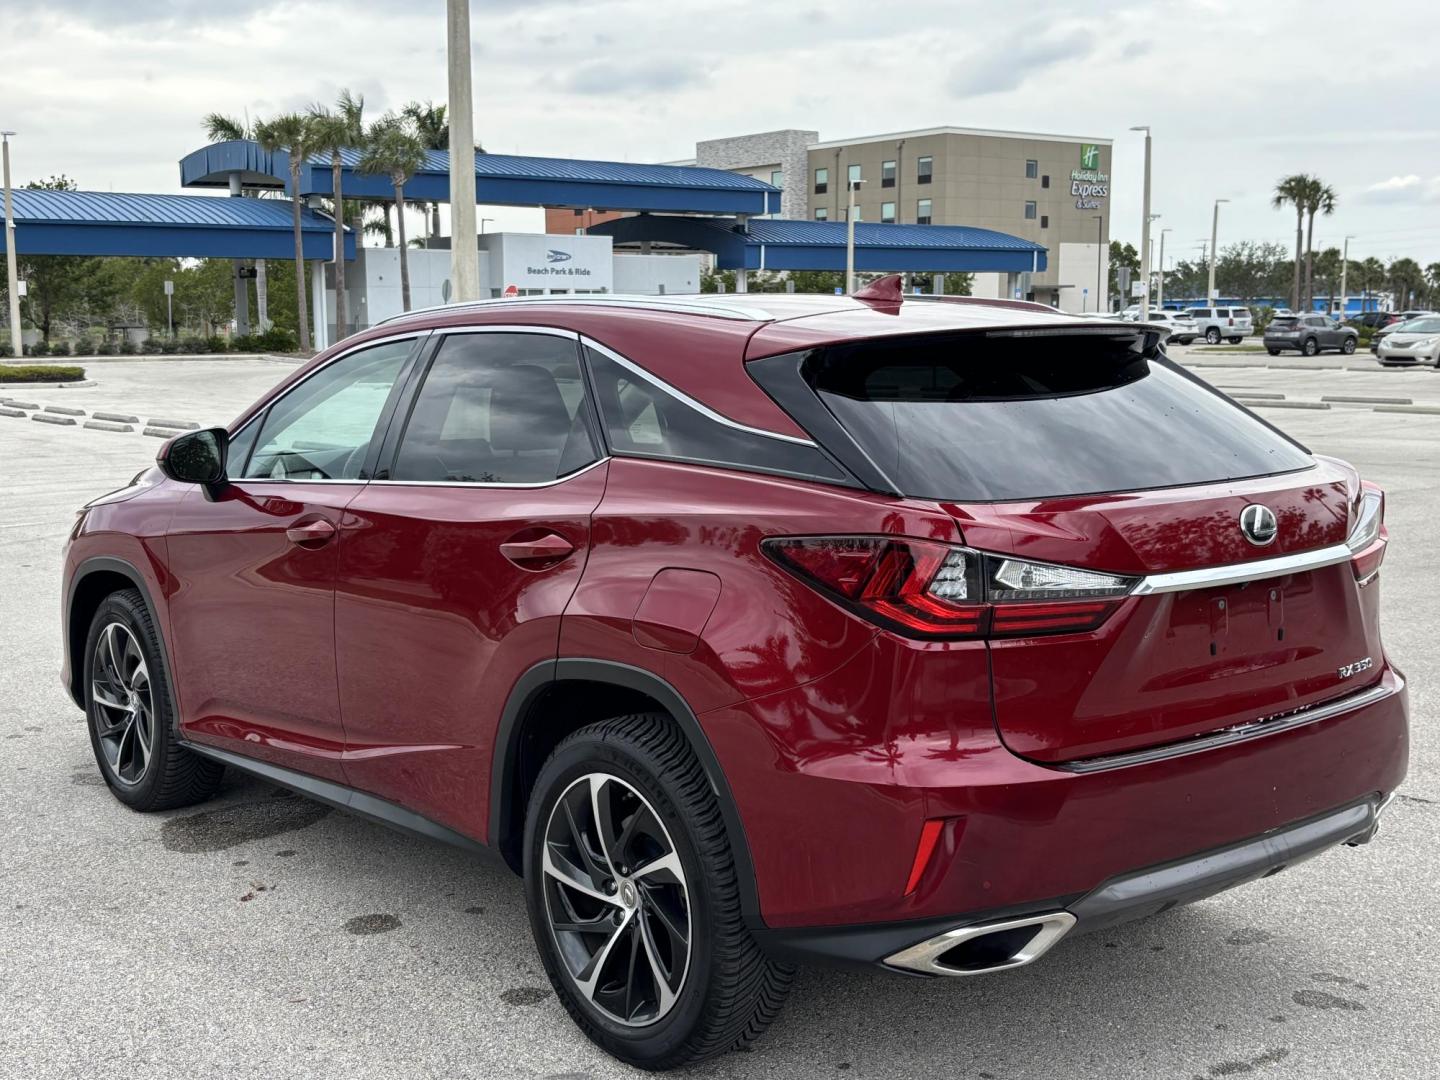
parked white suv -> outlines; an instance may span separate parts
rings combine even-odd
[[[1168,340],[1179,344],[1188,344],[1194,341],[1199,334],[1198,327],[1188,312],[1152,309],[1147,319],[1148,324],[1166,328],[1169,332]]]
[[[1253,331],[1253,316],[1249,309],[1244,307],[1199,307],[1189,309],[1188,313],[1195,322],[1198,335],[1203,337],[1210,344],[1217,344],[1223,339],[1232,344],[1238,344]]]

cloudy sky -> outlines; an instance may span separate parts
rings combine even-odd
[[[1141,141],[1128,127],[1148,122],[1154,129],[1154,209],[1171,228],[1166,252],[1192,258],[1209,230],[1212,199],[1225,196],[1221,238],[1293,241],[1293,217],[1268,205],[1275,179],[1298,170],[1321,175],[1339,193],[1339,212],[1317,224],[1317,247],[1353,234],[1351,257],[1440,259],[1440,78],[1435,72],[1440,6],[1408,0],[1373,0],[1363,5],[1317,0],[1093,0],[1071,3],[942,0],[902,5],[850,0],[473,0],[477,135],[490,151],[642,161],[691,157],[695,140],[789,127],[815,129],[826,140],[942,124],[1114,138],[1114,234],[1136,240],[1140,215]],[[15,148],[16,182],[62,172],[97,190],[176,191],[178,158],[204,142],[199,118],[210,110],[255,116],[331,100],[342,86],[361,91],[374,114],[411,99],[445,99],[444,6],[441,0],[167,0],[0,0],[0,126],[20,131]],[[510,213],[501,224],[534,224],[534,215]]]

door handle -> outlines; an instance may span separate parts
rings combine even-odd
[[[321,518],[302,524],[294,525],[287,527],[286,532],[287,539],[298,545],[312,548],[321,546],[330,540],[336,531],[333,525],[327,520]]]
[[[560,561],[574,551],[574,546],[562,536],[552,532],[533,539],[521,540],[511,540],[500,544],[499,549],[502,555],[517,565],[527,569],[536,569],[548,564]]]

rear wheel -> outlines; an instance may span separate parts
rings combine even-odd
[[[1279,355],[1280,350],[1276,348],[1268,348],[1267,351],[1269,355],[1273,357]]]
[[[1221,339],[1221,335],[1217,327],[1211,327],[1206,330],[1205,339],[1208,344],[1215,345],[1220,343]]]
[[[714,793],[684,738],[669,718],[655,713],[615,718],[580,730],[559,745],[538,776],[526,819],[525,884],[532,931],[550,982],[569,1013],[587,1036],[620,1060],[648,1069],[676,1068],[747,1044],[767,1028],[785,998],[793,971],[766,958],[743,923],[734,861]]]
[[[1318,342],[1314,337],[1305,339],[1302,345],[1302,351],[1305,356],[1312,357],[1318,354],[1319,350]]]
[[[92,620],[84,655],[84,699],[92,747],[102,775],[115,797],[137,811],[167,810],[203,801],[215,792],[223,774],[223,766],[190,752],[179,743],[174,730],[175,717],[158,636],[150,611],[138,590],[126,590],[112,594],[101,603]]]
[[[1340,350],[1343,355],[1352,355],[1356,350],[1356,342],[1354,338],[1346,337],[1341,344]]]
[[[1241,344],[1244,338],[1240,336],[1232,336],[1227,339],[1228,343],[1235,345]]]

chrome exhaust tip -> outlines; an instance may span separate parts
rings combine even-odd
[[[883,962],[890,966],[923,974],[939,976],[966,976],[1018,968],[1039,959],[1075,925],[1076,918],[1066,910],[1041,915],[963,927],[950,930],[887,957]]]
[[[1393,791],[1379,800],[1375,807],[1371,826],[1363,833],[1347,841],[1345,846],[1356,847],[1369,843],[1380,831],[1382,815],[1397,797],[1397,793]]]

